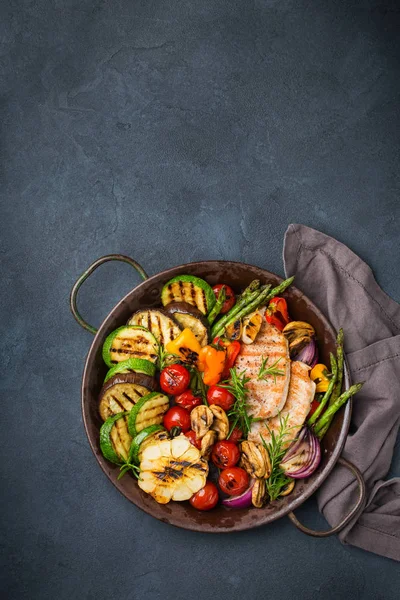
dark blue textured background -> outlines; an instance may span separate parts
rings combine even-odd
[[[291,221],[311,225],[345,242],[372,266],[379,282],[393,298],[400,300],[399,187],[399,3],[367,0],[140,0],[22,0],[3,2],[1,7],[2,133],[2,371],[2,545],[4,597],[17,600],[172,599],[310,598],[394,599],[399,597],[400,569],[396,563],[341,544],[337,539],[315,540],[302,535],[285,519],[257,531],[218,537],[191,533],[169,527],[140,512],[119,495],[97,466],[86,439],[80,415],[80,378],[91,336],[79,328],[68,312],[68,295],[75,278],[98,256],[115,251],[131,255],[151,274],[182,262],[213,258],[243,260],[283,274],[281,255],[284,230]],[[88,320],[96,325],[137,280],[128,265],[105,265],[82,290],[80,306]],[[325,527],[312,498],[298,513],[305,523]]]

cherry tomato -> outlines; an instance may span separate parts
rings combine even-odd
[[[181,407],[177,406],[173,406],[166,412],[163,418],[163,424],[165,428],[169,431],[175,427],[179,427],[182,432],[186,432],[190,429],[191,425],[190,415],[186,410]]]
[[[163,391],[171,395],[178,395],[185,391],[189,385],[190,381],[190,375],[188,370],[184,366],[177,364],[166,366],[162,371],[160,377],[160,385]]]
[[[230,441],[224,440],[216,442],[212,449],[211,458],[213,462],[218,468],[223,469],[235,466],[240,458],[240,451],[237,445]]]
[[[209,404],[214,404],[220,406],[225,411],[229,411],[232,407],[235,402],[235,397],[226,389],[217,385],[213,385],[208,388],[207,394],[207,400]]]
[[[202,511],[206,511],[211,509],[215,507],[218,502],[219,497],[218,490],[215,484],[209,481],[207,481],[204,487],[192,496],[189,501],[193,507],[197,509]]]
[[[237,444],[242,438],[243,440],[243,433],[241,429],[239,427],[235,426],[230,435],[228,438],[229,441],[234,443]]]
[[[249,485],[249,476],[247,472],[243,469],[239,467],[231,467],[223,470],[220,474],[218,481],[220,487],[223,492],[229,495],[235,496],[242,494],[246,490]]]
[[[201,440],[197,438],[196,433],[192,430],[191,429],[184,434],[187,438],[188,438],[192,445],[193,445],[199,449],[201,449]]]
[[[225,301],[219,314],[224,314],[228,312],[234,305],[236,301],[234,292],[231,287],[225,284],[217,284],[212,288],[217,299],[218,298],[221,288],[225,286],[225,291],[226,297]]]
[[[194,408],[202,404],[202,400],[199,396],[195,396],[191,390],[187,390],[175,397],[175,403],[190,412]]]

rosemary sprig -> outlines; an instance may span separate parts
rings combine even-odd
[[[228,440],[233,430],[237,425],[241,429],[245,437],[247,437],[250,431],[252,422],[262,420],[253,417],[248,413],[249,407],[247,400],[248,390],[246,386],[250,379],[250,377],[246,377],[246,370],[244,370],[240,373],[238,373],[236,368],[230,368],[230,380],[226,381],[219,385],[232,393],[235,398],[235,402],[228,414],[228,416],[231,422],[231,428],[227,437]]]
[[[131,470],[133,475],[138,479],[139,479],[140,469],[138,466],[127,462],[123,464],[120,468],[120,474],[119,474],[117,479],[119,480],[130,470]]]
[[[271,438],[270,443],[266,443],[261,434],[260,434],[264,448],[266,449],[270,457],[271,465],[271,475],[266,481],[266,489],[271,501],[276,500],[280,494],[282,490],[291,480],[280,467],[280,463],[287,450],[284,446],[286,439],[292,427],[288,427],[288,423],[289,413],[284,418],[279,414],[280,423],[279,430],[277,434],[269,428],[267,423],[265,424],[270,434]]]
[[[160,371],[162,371],[167,365],[172,364],[177,362],[181,359],[178,355],[171,353],[166,352],[164,346],[160,344],[159,346],[157,362],[157,366]]]
[[[277,368],[278,363],[282,360],[282,357],[276,360],[272,365],[268,366],[267,365],[269,358],[268,356],[264,359],[263,355],[261,358],[261,364],[258,375],[258,380],[267,378],[265,377],[271,374],[274,378],[274,383],[276,384],[276,376],[282,376],[285,374],[283,370]]]

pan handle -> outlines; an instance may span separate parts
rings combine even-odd
[[[143,280],[148,279],[148,275],[144,270],[139,263],[129,257],[119,254],[111,254],[101,257],[93,262],[83,274],[76,281],[71,291],[70,298],[70,308],[73,315],[77,322],[85,329],[93,334],[96,334],[97,329],[87,323],[80,314],[77,307],[77,295],[81,286],[88,277],[102,264],[109,261],[119,261],[128,263],[137,271]]]
[[[358,468],[342,457],[339,457],[338,462],[341,465],[349,469],[356,477],[359,487],[359,496],[356,504],[347,516],[336,526],[326,531],[318,531],[310,529],[300,523],[294,513],[290,512],[288,515],[289,518],[296,527],[304,533],[311,536],[322,538],[336,534],[343,530],[362,508],[364,504],[366,496],[366,491],[364,479]]]

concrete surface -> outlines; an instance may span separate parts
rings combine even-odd
[[[91,336],[79,328],[68,311],[68,295],[75,278],[98,256],[115,251],[132,255],[150,274],[183,262],[212,258],[243,260],[283,273],[281,255],[284,230],[291,221],[309,224],[345,242],[371,265],[382,287],[400,301],[399,188],[399,6],[396,2],[312,0],[130,0],[5,1],[1,6],[2,132],[2,417],[2,597],[14,600],[175,599],[301,598],[394,600],[399,597],[400,569],[396,563],[341,544],[337,539],[315,540],[302,535],[286,520],[241,535],[211,537],[171,528],[142,513],[120,496],[101,472],[89,448],[80,418],[80,378]],[[90,323],[98,324],[115,303],[138,281],[127,265],[106,265],[82,291],[80,307]],[[325,527],[312,499],[298,513],[305,523]],[[399,475],[399,453],[392,470]]]

